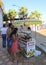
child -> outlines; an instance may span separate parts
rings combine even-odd
[[[13,33],[12,32],[11,37],[12,41],[11,52],[12,61],[14,61],[16,57],[16,54],[18,50],[17,40],[17,36]]]

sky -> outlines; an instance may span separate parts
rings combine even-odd
[[[9,9],[14,9],[18,12],[20,8],[20,7],[24,6],[28,9],[28,13],[30,13],[30,12],[35,10],[39,11],[42,15],[41,16],[42,20],[46,21],[46,0],[2,0],[4,4],[5,11],[8,12]],[[16,6],[13,6],[14,5]]]

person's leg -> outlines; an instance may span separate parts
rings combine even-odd
[[[14,61],[16,58],[16,53],[11,52],[12,63],[13,61],[14,63]]]
[[[2,43],[3,47],[6,47],[6,34],[3,34],[2,37]]]
[[[10,55],[11,53],[11,48],[12,47],[8,46],[9,42],[9,39],[11,38],[7,37],[7,50]]]
[[[15,61],[16,57],[16,53],[15,52],[13,58]]]

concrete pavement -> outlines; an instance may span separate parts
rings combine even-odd
[[[7,51],[7,49],[2,47],[2,38],[0,38],[0,65],[46,65],[46,55],[41,51],[43,53],[39,56],[37,57],[33,57],[26,59],[28,58],[23,57],[23,55],[19,54],[17,54],[16,61],[13,63],[11,60],[11,58]],[[40,50],[39,48],[36,49]]]

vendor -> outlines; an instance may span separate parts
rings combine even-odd
[[[30,30],[31,32],[31,28],[30,27],[27,28],[29,32]]]

